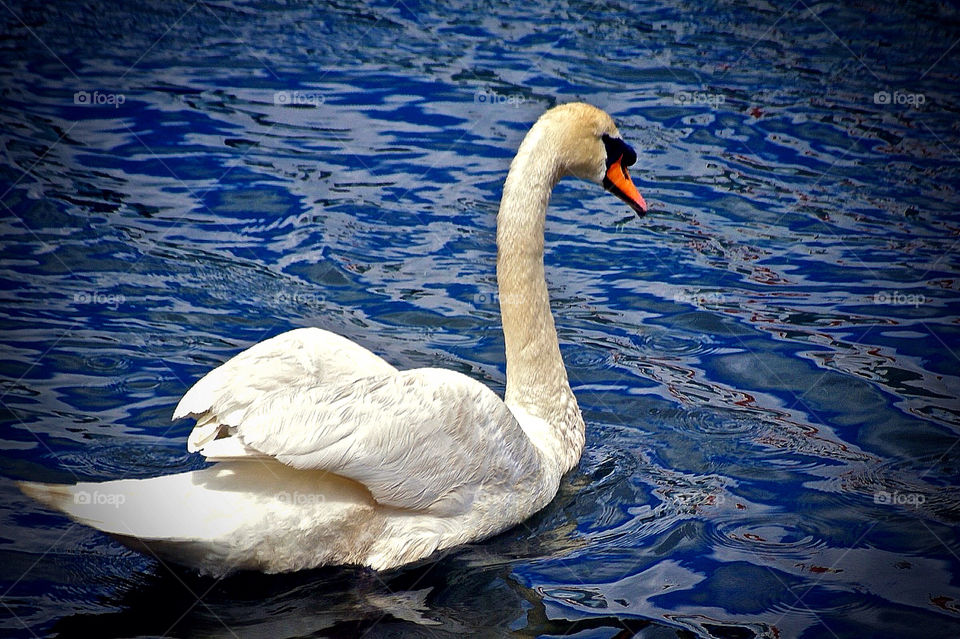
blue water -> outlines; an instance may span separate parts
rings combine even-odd
[[[960,12],[935,3],[700,3],[593,2],[299,4],[252,2],[31,3],[15,0],[0,8],[2,284],[0,382],[0,634],[27,637],[574,636],[581,637],[960,637],[960,301],[960,90]],[[550,105],[583,98],[609,111],[641,156],[632,174],[653,211],[643,220],[596,186],[565,180],[553,196],[548,226],[547,276],[567,369],[587,423],[587,451],[551,506],[517,529],[418,567],[381,575],[347,568],[283,576],[241,575],[218,581],[171,569],[38,506],[18,493],[13,480],[67,481],[143,477],[202,467],[184,448],[191,423],[168,421],[179,396],[205,372],[256,341],[299,326],[319,326],[348,336],[401,367],[440,366],[461,370],[502,392],[505,372],[494,276],[495,214],[507,165],[526,128]]]

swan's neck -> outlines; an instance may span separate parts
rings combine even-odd
[[[498,217],[497,238],[497,277],[506,351],[507,375],[505,402],[515,413],[528,435],[547,457],[555,462],[560,473],[569,471],[579,460],[584,442],[584,423],[570,387],[559,349],[558,339],[550,307],[543,263],[545,214],[552,189],[561,176],[559,161],[545,136],[535,126],[524,140],[512,164],[505,184]]]

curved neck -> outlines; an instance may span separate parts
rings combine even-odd
[[[584,424],[567,378],[551,313],[543,263],[545,215],[551,191],[561,176],[561,167],[548,139],[535,126],[526,137],[513,161],[505,183],[498,216],[497,235],[497,278],[506,352],[507,378],[505,401],[536,445],[557,464],[560,474],[576,465],[582,451],[584,439]]]

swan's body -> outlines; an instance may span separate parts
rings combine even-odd
[[[187,445],[218,464],[202,470],[147,479],[72,485],[20,484],[26,493],[79,521],[105,531],[130,546],[213,575],[247,568],[276,573],[331,564],[356,564],[384,570],[427,557],[434,551],[491,536],[524,520],[554,499],[562,476],[578,463],[584,443],[584,424],[562,362],[543,271],[544,218],[551,190],[563,175],[573,175],[603,184],[641,213],[646,207],[623,168],[636,159],[607,114],[586,104],[569,104],[547,111],[525,136],[506,180],[498,218],[498,277],[507,359],[507,385],[504,401],[480,382],[454,371],[435,369],[398,370],[368,350],[338,335],[316,328],[294,330],[257,344],[206,375],[181,399],[173,418],[192,416],[198,420]]]

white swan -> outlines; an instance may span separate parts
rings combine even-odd
[[[196,417],[187,447],[218,463],[202,470],[146,479],[58,485],[23,482],[20,488],[30,496],[143,552],[217,576],[242,568],[276,573],[334,564],[355,564],[383,570],[419,560],[438,550],[489,537],[526,519],[554,498],[562,475],[577,465],[584,443],[584,423],[567,379],[550,310],[543,264],[544,218],[552,188],[562,176],[571,175],[604,185],[642,215],[647,207],[625,171],[637,156],[622,140],[611,117],[593,106],[574,102],[544,112],[525,137],[506,177],[497,223],[497,274],[506,351],[507,383],[504,401],[481,383],[457,372],[430,368],[400,371],[364,348],[340,336],[315,328],[297,329],[259,343],[207,374],[180,401],[173,418]]]

